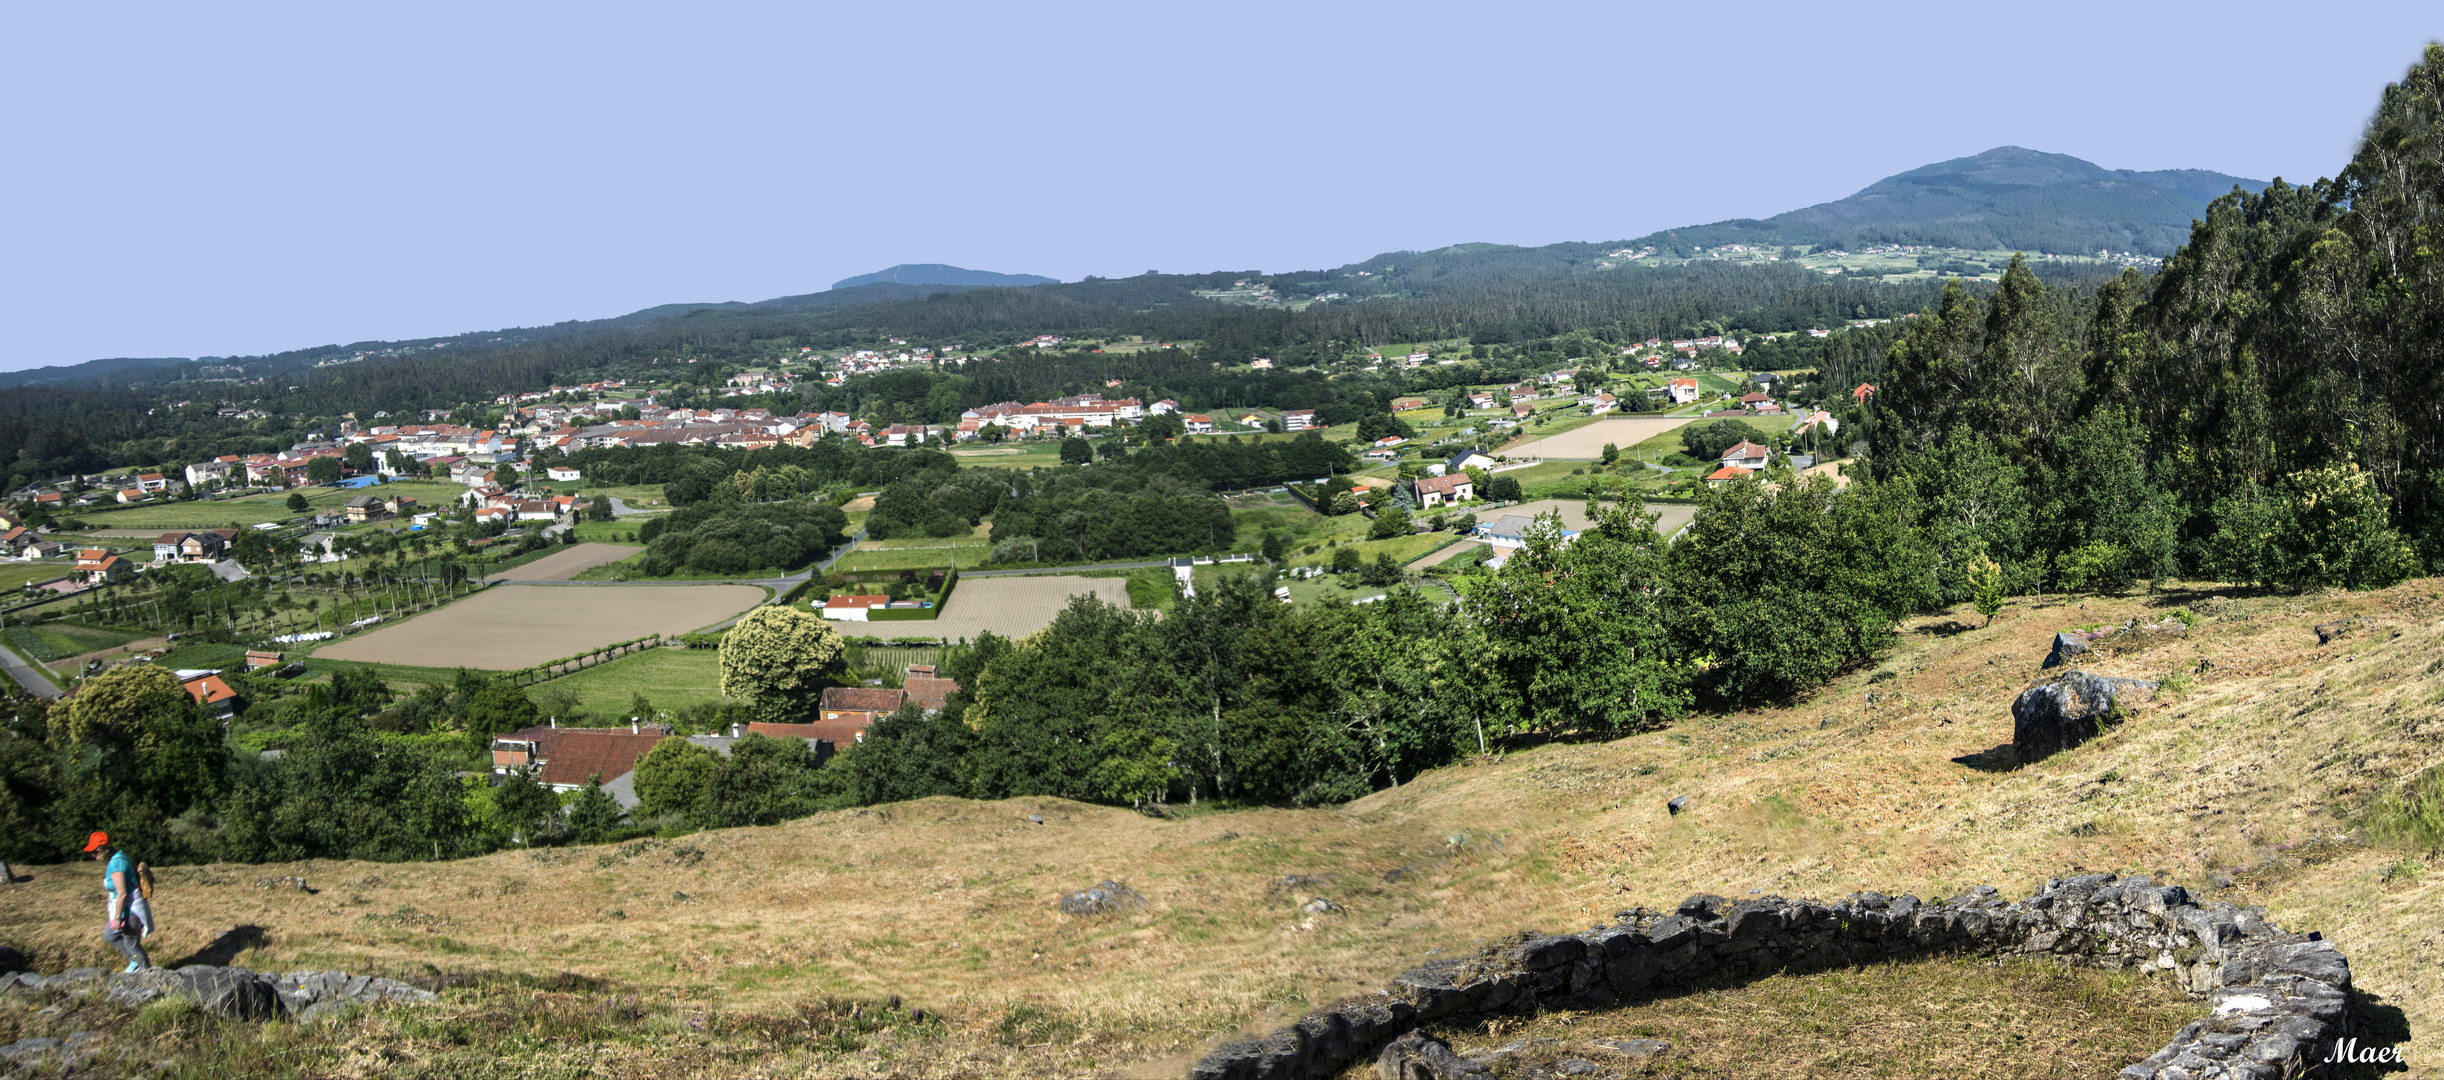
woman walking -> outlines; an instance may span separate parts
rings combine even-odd
[[[125,971],[134,972],[153,966],[141,942],[152,931],[152,916],[146,899],[140,891],[138,865],[124,852],[113,846],[107,833],[97,831],[91,834],[84,850],[96,861],[104,861],[108,924],[103,939],[129,960]]]

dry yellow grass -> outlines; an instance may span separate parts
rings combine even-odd
[[[2427,863],[2349,839],[2356,809],[2405,773],[2434,763],[2444,727],[2439,582],[2421,581],[2378,594],[2241,600],[2181,638],[2083,665],[2108,674],[2194,677],[2098,741],[2030,767],[2005,768],[1992,751],[2010,740],[2009,700],[2032,678],[2056,628],[2163,616],[2173,598],[2015,604],[1989,628],[1937,616],[1908,625],[1880,671],[1860,670],[1799,705],[1691,718],[1673,729],[1602,744],[1546,746],[1441,771],[1337,809],[1213,812],[1171,821],[1042,798],[990,803],[940,799],[626,847],[517,852],[440,865],[316,864],[174,868],[162,874],[163,956],[173,960],[236,925],[262,926],[266,939],[237,962],[267,968],[330,967],[418,976],[483,971],[595,978],[659,1016],[778,1013],[818,996],[900,997],[945,1016],[939,1041],[872,1067],[768,1065],[786,1075],[1176,1075],[1206,1044],[1383,982],[1427,953],[1518,930],[1584,928],[1629,905],[1664,906],[1691,892],[1836,897],[1862,887],[1940,897],[1983,882],[2023,896],[2044,878],[2084,870],[2150,873],[2215,898],[2262,904],[2285,927],[2321,931],[2348,952],[2373,1020],[2423,1035],[2444,1021],[2444,888]],[[93,867],[37,867],[0,910],[0,934],[52,968],[107,959],[94,924]],[[1144,910],[1092,921],[1058,915],[1057,897],[1105,878],[1125,879],[1149,900]],[[2320,648],[2310,626],[2346,614],[2374,620],[2356,635]],[[322,888],[315,896],[255,888],[255,879],[294,873]],[[1933,1016],[1939,1006],[1901,997],[1884,1006],[1902,1023]],[[1302,919],[1296,908],[1311,894],[1332,897],[1346,913]],[[2406,1045],[2414,1072],[2444,1069],[2424,1038]],[[1322,885],[1274,889],[1283,874],[1326,875]],[[669,1070],[694,1075],[744,1074],[732,1064]],[[1689,812],[1667,815],[1665,799],[1690,795]],[[593,1075],[650,1075],[605,1065]]]
[[[1462,1053],[1510,1050],[1487,1056],[1500,1080],[1573,1058],[1646,1076],[1719,1080],[1738,1078],[2004,1077],[2063,1080],[2108,1076],[2158,1050],[2167,1035],[2208,1010],[2163,980],[2031,960],[1989,961],[1946,957],[1800,975],[1776,975],[1741,984],[1721,982],[1590,1011],[1561,1011],[1471,1025],[1434,1025],[1429,1029]],[[1659,1054],[1626,1057],[1607,1043],[1655,1038],[1672,1044]],[[1371,1061],[1345,1069],[1340,1080],[1376,1080]]]

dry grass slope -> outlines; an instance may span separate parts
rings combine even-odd
[[[1428,953],[1519,930],[1582,928],[1630,905],[1663,906],[1693,892],[1834,897],[1863,887],[1941,897],[1980,882],[2023,896],[2044,878],[2083,869],[2149,873],[2215,898],[2263,904],[2281,925],[2334,938],[2352,959],[2368,1017],[2422,1036],[2444,1023],[2444,886],[2427,861],[2352,838],[2359,807],[2437,758],[2444,731],[2444,582],[2420,581],[2381,593],[2203,603],[2203,594],[2014,605],[1989,628],[1939,616],[1906,626],[1888,657],[1799,704],[1709,717],[1612,743],[1546,746],[1429,775],[1338,809],[1210,812],[1169,820],[1055,800],[931,800],[663,842],[499,855],[440,865],[315,864],[175,868],[162,874],[163,956],[176,959],[236,926],[263,928],[237,962],[266,968],[333,967],[435,980],[484,976],[444,1000],[457,1017],[534,1015],[524,1026],[381,1016],[322,1035],[248,1034],[224,1041],[299,1039],[284,1067],[310,1075],[430,1074],[519,1075],[548,1066],[565,1075],[1175,1076],[1210,1041],[1382,983]],[[2210,614],[2186,635],[2091,659],[2093,671],[2188,680],[2094,743],[2029,767],[2008,766],[2009,701],[2033,676],[2055,629],[2163,615],[2180,603]],[[93,926],[92,867],[42,867],[10,893],[0,933],[52,969],[106,958]],[[1058,915],[1057,896],[1107,878],[1127,880],[1149,904],[1098,920]],[[1882,1025],[1939,1025],[1969,989],[1872,995]],[[1699,1022],[1709,997],[1581,1022],[1671,1024],[1699,1043],[1738,1026]],[[805,1011],[831,999],[879,1002],[893,995],[934,1018],[892,1026]],[[1796,980],[1724,991],[1793,1016],[1809,995],[1840,997],[1839,984]],[[2145,1000],[2098,1021],[2151,1046],[2169,1035]],[[1840,1039],[1804,1030],[1777,1035],[1821,1061],[1845,1060]],[[2042,1039],[1986,1071],[2046,1075]],[[1746,1067],[1727,1059],[1705,1075],[1846,1075],[1837,1069]],[[2371,619],[2354,635],[2320,647],[2311,626],[2346,615]],[[254,881],[295,873],[320,886],[318,895],[257,888]],[[2423,1038],[2408,1044],[2413,1071],[2444,1069]],[[704,1034],[714,1029],[781,1032],[730,1046]],[[1858,1004],[1826,1003],[1821,1014],[1870,1024]],[[1347,910],[1302,917],[1299,904],[1320,894]],[[1959,980],[1924,970],[1896,978],[1921,989]],[[511,1053],[537,1024],[532,1060]],[[1972,1031],[1943,1046],[1986,1047]]]

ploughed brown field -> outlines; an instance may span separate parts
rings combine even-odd
[[[553,581],[570,580],[587,569],[619,561],[641,552],[641,546],[595,543],[586,543],[569,547],[529,563],[493,574],[492,579],[507,581]]]
[[[1533,440],[1503,449],[1501,453],[1513,459],[1526,458],[1595,459],[1601,457],[1603,446],[1609,443],[1625,449],[1674,430],[1689,422],[1690,418],[1625,417],[1605,419],[1559,434]]]
[[[874,633],[937,633],[947,640],[974,639],[986,630],[1007,637],[1022,637],[1048,625],[1076,594],[1093,594],[1124,609],[1129,606],[1125,581],[1118,578],[1044,577],[961,578],[940,617],[930,622],[879,623]]]
[[[769,594],[762,587],[738,585],[511,586],[498,586],[411,620],[364,633],[318,651],[321,658],[416,666],[513,670],[654,633],[677,634],[703,629],[762,602]]]

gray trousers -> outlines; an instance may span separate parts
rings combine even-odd
[[[140,897],[130,901],[125,918],[119,929],[105,929],[104,940],[131,962],[144,967],[152,967],[151,961],[141,942],[152,931],[152,918],[147,902]]]

